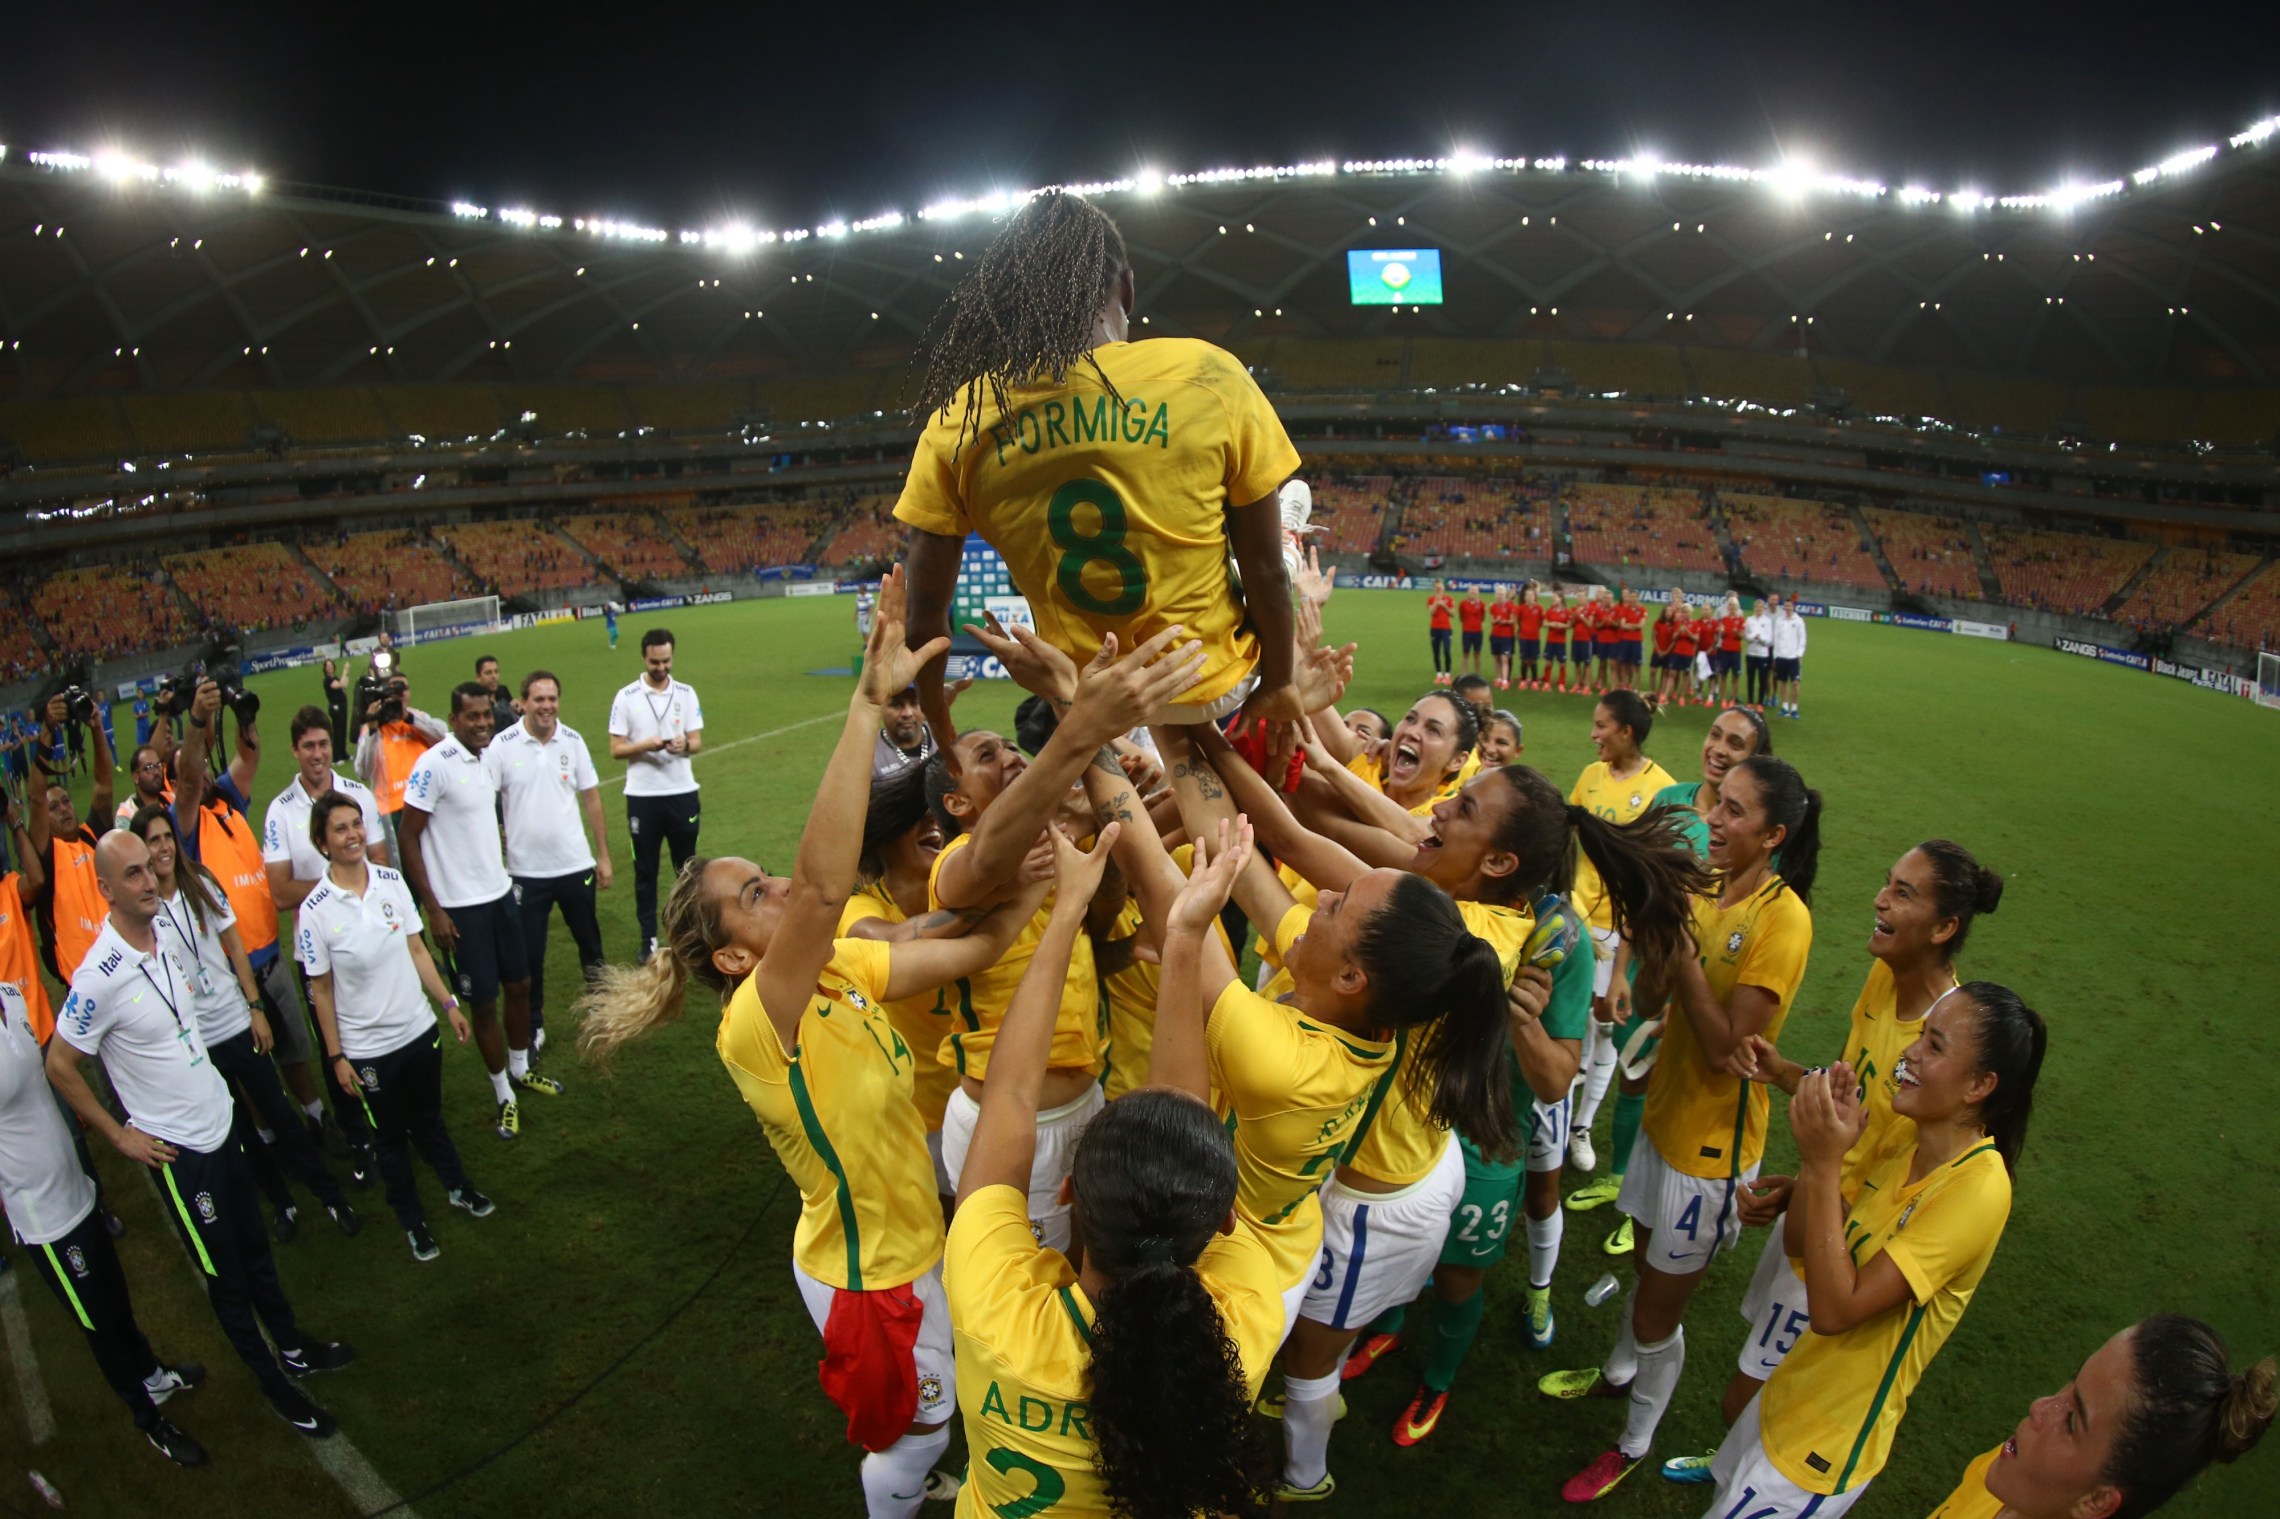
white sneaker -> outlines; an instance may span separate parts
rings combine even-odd
[[[1588,1174],[1596,1168],[1596,1155],[1588,1130],[1577,1128],[1572,1131],[1568,1146],[1569,1164],[1575,1169]]]
[[[1300,535],[1319,530],[1308,527],[1312,506],[1311,489],[1303,479],[1292,478],[1277,491],[1282,530],[1282,552],[1287,573],[1295,578],[1306,561]]]

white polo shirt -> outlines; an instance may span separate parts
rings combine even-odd
[[[508,894],[512,888],[501,846],[497,789],[481,758],[452,736],[421,754],[405,783],[405,806],[429,814],[431,821],[419,839],[429,887],[437,904],[446,909],[488,904]]]
[[[218,899],[218,911],[207,912],[203,930],[179,884],[175,896],[164,901],[154,927],[162,942],[192,971],[200,1037],[210,1046],[233,1037],[251,1027],[251,1011],[219,938],[222,932],[237,922],[224,894],[211,888],[209,893]]]
[[[269,804],[265,816],[263,860],[290,864],[295,881],[315,880],[323,875],[328,864],[310,839],[309,822],[316,797],[308,793],[298,772],[284,790]],[[368,847],[385,844],[381,815],[372,792],[363,782],[334,770],[330,787],[359,803]]]
[[[424,928],[412,895],[400,872],[377,864],[367,866],[366,889],[360,897],[327,876],[302,903],[296,935],[296,956],[310,977],[330,975],[341,1050],[353,1062],[383,1057],[424,1036],[437,1024],[414,965],[409,941]]]
[[[658,737],[672,739],[703,728],[703,718],[697,694],[688,684],[672,679],[662,692],[649,686],[644,676],[624,686],[613,699],[607,731],[612,735],[639,742]],[[678,795],[698,790],[690,758],[660,749],[627,760],[625,793],[628,797]]]
[[[33,1246],[51,1243],[70,1233],[91,1214],[97,1200],[94,1183],[81,1166],[45,1071],[44,1050],[32,1031],[25,997],[15,984],[0,982],[0,1204],[19,1242]]]
[[[550,738],[541,744],[520,721],[496,733],[481,758],[504,802],[506,865],[515,878],[549,878],[589,871],[596,865],[581,809],[581,793],[598,788],[598,777],[585,740],[573,729],[559,722]]]
[[[194,972],[162,936],[148,955],[129,946],[109,917],[79,966],[58,1017],[56,1035],[83,1054],[99,1057],[135,1127],[170,1144],[199,1152],[215,1152],[229,1142],[233,1111],[228,1087],[213,1065],[198,1027]]]

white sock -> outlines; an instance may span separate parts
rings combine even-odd
[[[1670,1403],[1683,1368],[1686,1353],[1682,1325],[1663,1341],[1638,1347],[1638,1371],[1632,1383],[1625,1431],[1617,1446],[1626,1456],[1643,1457],[1651,1446],[1654,1433]]]
[[[495,1100],[502,1103],[512,1101],[512,1091],[507,1073],[503,1070],[489,1073],[489,1079],[494,1091]]]
[[[1569,1095],[1574,1106],[1571,1115],[1571,1134],[1583,1116],[1581,1107],[1589,1069],[1595,1051],[1602,1040],[1605,1027],[1597,1018],[1587,1018],[1579,1052],[1579,1063],[1575,1076],[1571,1079]],[[1588,1123],[1580,1126],[1588,1128]]]
[[[951,1434],[947,1422],[927,1433],[907,1433],[885,1451],[865,1455],[860,1468],[868,1519],[907,1519],[919,1511],[929,1471],[947,1448]]]
[[[1609,1385],[1620,1386],[1630,1383],[1638,1372],[1640,1351],[1631,1325],[1638,1289],[1635,1280],[1624,1300],[1620,1314],[1618,1337],[1602,1364],[1602,1377]]]
[[[1583,1091],[1574,1113],[1571,1130],[1589,1131],[1611,1086],[1619,1058],[1614,1027],[1592,1019],[1589,1025],[1592,1036],[1587,1052]]]
[[[1296,1487],[1313,1487],[1327,1475],[1327,1447],[1335,1421],[1341,1374],[1335,1370],[1324,1376],[1310,1379],[1284,1378],[1285,1409],[1283,1421],[1286,1439],[1285,1482]]]
[[[515,1049],[510,1047],[508,1054],[508,1072],[511,1077],[520,1077],[528,1073],[529,1065],[529,1049]]]
[[[323,1116],[323,1108],[320,1100],[312,1100],[302,1105],[305,1115],[312,1120],[321,1121]]]
[[[1525,1220],[1529,1267],[1529,1283],[1532,1288],[1548,1287],[1556,1270],[1564,1231],[1564,1209],[1555,1207],[1551,1217],[1540,1220],[1530,1217]]]

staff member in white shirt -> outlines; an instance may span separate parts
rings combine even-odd
[[[443,1122],[441,1091],[441,1037],[429,1000],[444,1008],[459,1043],[467,1043],[470,1027],[419,936],[423,923],[402,874],[367,862],[365,825],[359,804],[338,791],[319,798],[310,810],[309,837],[329,862],[326,874],[302,904],[295,950],[308,981],[328,1068],[339,1089],[359,1097],[377,1137],[378,1160],[389,1202],[417,1260],[430,1261],[439,1255],[418,1194],[406,1145],[415,1146],[447,1189],[450,1203],[479,1219],[496,1208],[472,1183]]]
[[[1778,595],[1756,600],[1752,612],[1744,619],[1745,700],[1748,705],[1761,709],[1768,699],[1771,680],[1771,654],[1773,610],[1779,603]]]
[[[510,1141],[520,1134],[520,1113],[515,1088],[559,1096],[562,1084],[530,1070],[529,970],[520,917],[502,852],[497,789],[481,755],[491,738],[493,711],[488,692],[468,681],[453,689],[449,737],[421,755],[408,780],[398,831],[404,875],[424,907],[428,930],[459,995],[468,1004],[475,1040],[487,1068],[498,1107],[496,1133]],[[503,990],[506,1028],[502,1039],[498,1010]]]
[[[1807,629],[1792,600],[1780,605],[1772,620],[1772,649],[1774,693],[1781,713],[1793,719],[1801,718],[1799,691],[1802,659],[1806,651]]]
[[[596,911],[596,891],[609,889],[613,882],[595,768],[583,736],[559,720],[560,680],[552,671],[534,670],[522,680],[522,719],[498,732],[483,752],[483,762],[503,800],[506,863],[519,907],[529,971],[528,1009],[534,1051],[544,1046],[545,960],[552,908],[559,904],[588,979],[606,961]]]
[[[701,817],[698,787],[690,761],[702,748],[703,712],[694,688],[672,678],[674,635],[666,628],[652,628],[642,635],[644,675],[615,694],[609,719],[610,757],[627,764],[625,793],[629,831],[634,843],[635,899],[644,960],[656,951],[659,848],[669,843],[676,875],[696,851]]]
[[[157,1358],[135,1318],[126,1279],[100,1212],[94,1183],[78,1160],[71,1131],[57,1108],[24,994],[13,982],[0,982],[0,1202],[18,1242],[28,1247],[35,1269],[82,1331],[102,1375],[154,1448],[183,1466],[200,1466],[208,1459],[201,1444],[159,1415],[157,1405],[204,1382],[205,1367],[191,1361],[168,1367]]]
[[[304,1337],[276,1274],[248,1160],[233,1139],[231,1097],[197,1029],[193,971],[157,935],[161,905],[147,846],[131,833],[113,831],[95,847],[98,890],[110,909],[103,928],[75,974],[45,1059],[49,1078],[81,1119],[131,1160],[159,1171],[161,1196],[206,1280],[210,1305],[234,1348],[259,1382],[271,1408],[308,1437],[325,1438],[338,1427],[330,1415],[300,1392],[291,1379],[345,1367],[355,1356],[347,1345]],[[85,1056],[99,1056],[129,1120],[119,1124],[91,1089],[80,1066]]]

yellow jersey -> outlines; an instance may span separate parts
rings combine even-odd
[[[1066,1257],[1037,1243],[1030,1229],[1027,1198],[1014,1186],[981,1187],[962,1202],[949,1231],[943,1281],[953,1327],[959,1402],[971,1457],[955,1511],[959,1519],[1032,1514],[1057,1519],[1107,1519],[1111,1507],[1096,1468],[1088,1402],[1090,1350],[1096,1315]],[[1253,1228],[1239,1217],[1233,1234],[1215,1237],[1194,1263],[1240,1358],[1247,1396],[1255,1399],[1279,1345],[1283,1320],[1277,1271]]]
[[[1583,770],[1570,795],[1569,804],[1585,807],[1596,816],[1613,823],[1632,822],[1651,806],[1658,792],[1676,783],[1659,764],[1649,759],[1642,770],[1627,778],[1615,779],[1605,761],[1594,762]],[[1613,912],[1597,869],[1579,850],[1572,898],[1577,909],[1585,913],[1594,928],[1604,931],[1614,928]]]
[[[934,1054],[952,1031],[951,999],[954,988],[947,986],[885,1004],[887,1019],[917,1057],[912,1096],[928,1133],[940,1130],[949,1096],[959,1085],[956,1071],[940,1063]],[[906,921],[906,917],[882,882],[859,887],[843,907],[837,937],[847,938],[854,924],[874,917],[892,924]]]
[[[1710,1067],[1688,1017],[1674,1001],[1663,1031],[1660,1056],[1650,1077],[1642,1129],[1663,1159],[1681,1173],[1712,1180],[1741,1178],[1761,1160],[1770,1105],[1764,1085],[1739,1079]],[[1710,989],[1721,1004],[1729,1004],[1737,985],[1757,986],[1775,994],[1778,1006],[1760,1033],[1775,1042],[1805,973],[1812,935],[1810,909],[1775,875],[1755,892],[1726,908],[1713,892],[1695,899],[1693,934]]]
[[[1231,980],[1212,1007],[1206,1032],[1210,1072],[1222,1116],[1231,1123],[1238,1161],[1237,1215],[1257,1227],[1276,1263],[1277,1279],[1284,1288],[1294,1284],[1314,1265],[1322,1234],[1318,1190],[1375,1107],[1391,1099],[1397,1045],[1325,1026],[1240,984]],[[1284,956],[1312,918],[1312,908],[1293,906],[1276,928],[1275,945]]]
[[[1924,1025],[1921,1018],[1905,1021],[1898,1017],[1896,982],[1888,966],[1876,959],[1854,1006],[1841,1057],[1855,1069],[1867,1126],[1843,1159],[1842,1196],[1854,1198],[1865,1173],[1885,1155],[1914,1148],[1915,1122],[1893,1111],[1897,1087],[1893,1074],[1897,1060],[1914,1041]]]
[[[1007,1009],[1049,923],[1054,899],[1050,893],[998,963],[987,970],[954,983],[951,992],[952,1032],[940,1042],[936,1059],[959,1075],[986,1079],[989,1052]],[[1106,1036],[1107,1012],[1089,936],[1080,933],[1075,939],[1049,1057],[1050,1068],[1100,1072]],[[930,907],[942,907],[938,891],[940,872],[953,855],[972,841],[969,832],[950,841],[936,857],[929,875]]]
[[[1860,1267],[1886,1254],[1907,1280],[1911,1299],[1839,1336],[1805,1334],[1760,1394],[1761,1443],[1769,1462],[1806,1491],[1834,1496],[1866,1483],[1881,1471],[1914,1388],[1963,1315],[1998,1245],[2011,1208],[2012,1179],[1992,1140],[1981,1140],[1915,1183],[1907,1181],[1915,1147],[1888,1156],[1863,1181],[1844,1224],[1848,1252]]]
[[[1108,1053],[1102,1084],[1105,1097],[1111,1101],[1147,1083],[1161,972],[1159,965],[1135,960],[1123,970],[1101,977],[1108,1005]],[[1128,899],[1108,939],[1113,942],[1136,938],[1143,922],[1138,903]]]
[[[890,1024],[882,1007],[890,957],[889,945],[839,939],[800,1022],[796,1047],[786,1052],[761,1002],[754,977],[746,977],[724,1006],[716,1050],[802,1196],[802,1212],[794,1233],[794,1260],[807,1274],[832,1287],[865,1292],[908,1284],[940,1259],[944,1236],[931,1157],[911,1091],[916,1055]]]
[[[1986,1475],[2001,1454],[2003,1447],[1999,1445],[1978,1457],[1967,1469],[1959,1485],[1927,1519],[1998,1519],[2005,1505],[1986,1490]]]
[[[1428,1176],[1449,1141],[1449,1130],[1429,1117],[1431,1091],[1412,1085],[1411,1038],[1396,1040],[1400,1052],[1393,1088],[1343,1162],[1362,1176],[1388,1186],[1407,1186]],[[1495,947],[1508,985],[1519,969],[1521,953],[1535,921],[1528,910],[1462,900],[1456,904],[1469,930]]]
[[[1183,700],[1210,703],[1230,692],[1257,665],[1257,642],[1231,578],[1227,512],[1270,498],[1300,468],[1300,458],[1274,411],[1240,361],[1199,339],[1166,338],[1100,345],[1059,384],[1014,388],[1006,413],[979,387],[980,438],[970,441],[962,426],[971,386],[927,422],[894,515],[919,530],[953,537],[977,532],[1002,554],[1015,586],[1029,602],[1037,633],[1083,666],[1112,631],[1127,650],[1177,622],[1205,647],[1202,680]]]

